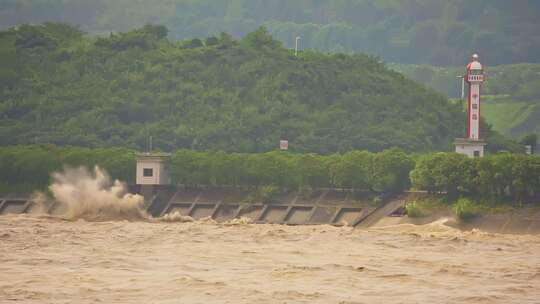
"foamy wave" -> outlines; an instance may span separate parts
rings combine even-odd
[[[193,218],[189,216],[185,216],[180,213],[181,212],[176,211],[171,213],[166,214],[158,219],[159,220],[165,222],[178,222],[182,223],[189,222],[194,222],[194,220]]]
[[[59,204],[64,211],[60,216],[69,220],[82,219],[93,221],[126,220],[135,220],[148,219],[148,216],[142,208],[144,201],[143,196],[127,193],[125,184],[115,179],[113,183],[107,173],[98,167],[95,167],[91,173],[87,168],[82,167],[77,169],[67,168],[62,172],[52,174],[53,182],[49,188],[55,201]]]
[[[253,223],[253,220],[250,218],[244,217],[240,217],[242,218],[236,218],[231,220],[224,223],[224,225],[230,226],[243,225],[248,225]]]
[[[369,230],[385,232],[409,234],[424,237],[424,236],[451,237],[462,235],[461,231],[448,225],[448,223],[452,221],[452,219],[444,217],[428,224],[420,225],[409,223],[393,225],[384,226],[372,228]]]

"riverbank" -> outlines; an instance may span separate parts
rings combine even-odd
[[[435,222],[445,218],[445,225],[464,231],[477,230],[492,233],[515,234],[540,234],[540,204],[535,204],[531,203],[523,205],[513,204],[494,204],[480,203],[468,200],[470,204],[468,212],[471,213],[467,216],[461,216],[456,211],[457,202],[448,203],[444,201],[444,197],[438,196],[431,196],[425,195],[420,197],[416,195],[410,195],[407,199],[406,206],[403,212],[408,213],[402,216],[394,216],[386,217],[377,222],[374,226],[379,227],[386,227],[394,225],[412,224],[413,225],[423,225]]]

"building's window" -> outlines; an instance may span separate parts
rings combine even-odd
[[[478,118],[476,114],[473,114],[472,117],[473,120],[477,120]]]
[[[478,107],[478,105],[476,104],[472,104],[472,108],[475,109],[479,108]]]
[[[480,151],[474,151],[474,157],[480,157]]]
[[[151,168],[144,168],[143,171],[143,176],[146,177],[152,177],[153,175],[153,169]]]

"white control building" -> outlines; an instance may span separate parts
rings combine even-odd
[[[137,155],[136,178],[136,184],[145,186],[164,185],[171,185],[171,180],[169,170],[169,165],[170,155],[161,153],[143,153]]]

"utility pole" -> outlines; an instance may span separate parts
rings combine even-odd
[[[464,99],[465,95],[465,80],[464,76],[456,76],[456,78],[461,79],[461,99]]]

